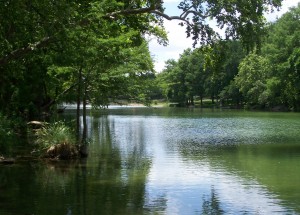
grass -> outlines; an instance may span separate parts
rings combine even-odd
[[[79,156],[79,152],[76,145],[75,136],[71,129],[67,126],[61,121],[59,121],[51,124],[47,124],[41,128],[36,131],[36,135],[37,137],[36,141],[39,146],[39,152],[41,153],[42,157],[54,159],[61,159],[66,160],[75,158]]]
[[[73,133],[69,127],[65,125],[65,123],[61,121],[59,121],[51,124],[47,124],[41,128],[36,131],[37,138],[36,142],[41,145],[47,148],[48,147],[59,144],[66,143],[71,144],[75,144],[75,137]]]

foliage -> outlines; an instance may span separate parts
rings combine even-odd
[[[228,86],[238,72],[238,65],[244,55],[240,42],[235,41],[219,41],[218,43],[193,50],[186,49],[177,62],[173,60],[167,61],[167,65],[164,71],[158,75],[158,79],[166,97],[173,102],[178,102],[181,106],[194,105],[194,98],[199,97],[201,105],[203,104],[203,99],[209,96],[214,104],[215,99],[219,99],[220,94],[225,87]],[[233,94],[227,95],[227,99],[237,95]],[[223,91],[222,99],[225,99],[225,91]]]
[[[235,78],[235,82],[238,87],[240,91],[244,96],[250,103],[254,103],[264,105],[264,99],[261,98],[261,96],[266,89],[266,82],[267,76],[266,76],[271,68],[270,64],[267,59],[264,58],[253,53],[251,53],[241,62],[239,68],[239,72]]]
[[[192,13],[194,15],[191,18],[193,25],[187,24],[187,30],[188,36],[192,36],[195,41],[199,41],[203,44],[208,44],[212,41],[214,41],[220,36],[205,22],[209,19],[214,18],[218,27],[225,30],[225,35],[226,39],[235,39],[239,38],[242,43],[248,51],[252,50],[255,46],[260,47],[261,43],[261,37],[264,33],[265,18],[262,14],[270,9],[276,8],[281,6],[281,0],[272,1],[268,0],[252,1],[229,0],[225,1],[208,0],[206,1],[182,1],[179,5],[179,9],[183,10],[183,15]]]
[[[299,48],[300,44],[299,36],[300,24],[299,26],[300,6],[299,4],[298,7],[293,8],[274,23],[271,23],[268,29],[268,37],[266,37],[262,45],[261,55],[257,55],[252,53],[247,56],[240,65],[239,75],[235,78],[235,82],[249,104],[272,108],[278,106],[283,106],[297,110],[300,108],[299,92],[300,94],[299,81],[300,81],[298,72],[299,68]]]
[[[276,103],[286,105],[290,108],[297,110],[300,108],[300,100],[299,96],[300,90],[299,84],[300,79],[299,72],[299,67],[300,27],[299,19],[300,13],[300,3],[298,6],[290,9],[290,11],[283,15],[283,16],[270,26],[268,37],[265,42],[262,49],[262,55],[268,58],[273,66],[274,64],[274,69],[270,75],[278,80],[276,84],[277,88],[276,89],[273,87],[275,95],[280,98]]]
[[[238,67],[240,62],[245,55],[245,53],[239,41],[220,41],[213,46],[202,47],[205,57],[205,69],[209,74],[206,80],[207,84],[206,90],[207,94],[211,97],[213,104],[216,97],[218,101],[221,92],[225,87],[229,85],[231,81],[238,72]]]
[[[161,74],[158,75],[159,84],[162,88],[165,96],[172,102],[178,102],[182,106],[190,105],[194,105],[194,96],[198,96],[203,97],[204,92],[204,88],[202,80],[206,78],[206,74],[203,68],[204,63],[203,56],[199,49],[192,50],[190,49],[186,49],[178,61],[172,60],[166,61],[167,65]]]
[[[85,83],[89,84],[88,89],[88,94],[91,104],[95,106],[104,106],[108,105],[110,101],[117,99],[134,99],[141,102],[146,103],[149,101],[149,96],[151,85],[151,81],[154,77],[153,64],[147,44],[145,41],[139,47],[125,48],[120,50],[118,54],[123,60],[107,68],[103,67],[95,67],[94,72],[89,74],[92,77]]]
[[[164,30],[164,19],[171,20],[180,20],[182,25],[186,27],[187,36],[193,38],[195,43],[210,44],[215,42],[218,36],[208,24],[207,20],[214,18],[220,28],[226,28],[226,38],[238,38],[249,50],[256,46],[260,46],[260,37],[263,33],[263,26],[264,22],[263,13],[270,7],[279,8],[282,0],[271,1],[267,0],[259,1],[219,1],[213,0],[201,1],[187,0],[180,2],[178,8],[183,12],[178,16],[170,16],[165,13],[163,1],[150,0],[136,1],[126,1],[122,0],[104,1],[89,0],[77,1],[14,1],[4,0],[0,9],[0,69],[1,73],[0,88],[0,106],[2,111],[9,115],[16,115],[30,120],[35,119],[45,112],[49,112],[55,103],[63,101],[77,101],[85,104],[87,100],[91,101],[96,105],[104,105],[122,91],[130,98],[134,97],[143,102],[148,103],[152,81],[154,76],[152,63],[144,39],[146,35],[155,36],[161,44],[167,44],[166,32]],[[191,81],[196,79],[190,74],[187,78],[182,96],[177,93],[181,99],[190,100],[194,94],[203,94],[203,87],[198,89],[201,93],[195,93],[196,84]],[[214,96],[219,92],[222,86],[218,86],[214,92]],[[215,87],[215,78],[210,85]],[[145,56],[145,64],[140,63]],[[144,50],[144,56],[138,49]]]

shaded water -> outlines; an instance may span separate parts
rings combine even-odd
[[[189,109],[119,108],[112,108],[108,110],[94,112],[88,117],[89,137],[92,141],[89,146],[89,156],[87,160],[68,162],[25,162],[10,166],[0,166],[0,215],[17,214],[135,214],[300,214],[300,113],[275,113]],[[67,119],[75,118],[75,112],[69,111],[63,116]]]

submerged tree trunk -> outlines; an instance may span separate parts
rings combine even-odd
[[[81,91],[82,79],[82,69],[80,68],[78,72],[78,79],[77,96],[77,101],[76,118],[76,132],[77,138],[79,141],[80,134],[79,136],[80,132],[80,113],[81,97],[81,93],[82,89]]]
[[[202,108],[203,105],[203,96],[200,96],[200,104]]]
[[[83,99],[83,126],[82,136],[81,143],[85,143],[86,141],[87,133],[87,129],[86,114],[87,97],[87,85],[85,82],[84,86]]]

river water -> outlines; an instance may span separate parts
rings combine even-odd
[[[111,107],[107,110],[92,111],[88,118],[89,156],[86,160],[53,162],[41,161],[29,161],[9,166],[0,166],[0,215],[29,214],[41,215],[46,214],[84,215],[101,214],[250,214],[300,214],[300,113],[282,113],[254,112],[226,110],[185,109],[175,108]],[[62,116],[67,121],[75,118],[75,111],[69,110]]]

